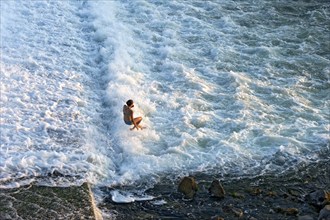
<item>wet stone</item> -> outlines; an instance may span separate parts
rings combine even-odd
[[[296,216],[299,212],[300,211],[296,208],[283,208],[279,207],[275,209],[277,211],[275,212],[281,213],[285,215]]]
[[[196,193],[196,192],[198,189],[197,183],[196,183],[194,178],[190,177],[184,177],[179,184],[178,189],[178,191],[184,194],[186,198],[192,199]]]
[[[225,194],[225,191],[219,180],[214,180],[211,184],[211,186],[209,188],[209,192],[211,195],[211,196],[219,198],[224,198]]]
[[[99,205],[102,210],[104,209],[111,213],[115,209],[118,213],[113,214],[119,219],[135,219],[144,219],[141,210],[149,214],[150,219],[226,219],[242,219],[261,220],[265,219],[306,220],[318,220],[319,214],[326,215],[326,210],[321,211],[324,207],[318,209],[308,202],[305,195],[309,192],[313,192],[319,190],[329,191],[329,185],[330,181],[328,175],[330,172],[329,166],[324,166],[329,163],[324,163],[320,164],[312,164],[307,167],[301,167],[301,170],[281,174],[242,178],[231,178],[231,176],[223,176],[209,175],[206,173],[194,173],[194,178],[198,183],[198,193],[194,195],[193,199],[188,200],[182,199],[182,194],[178,192],[178,184],[173,183],[173,177],[164,176],[159,183],[147,192],[150,195],[157,197],[155,201],[164,200],[167,202],[160,205],[154,205],[154,201],[142,201],[123,205],[114,203],[110,201]],[[226,197],[219,199],[210,195],[210,187],[216,178],[221,178],[221,184],[226,191]],[[241,193],[245,197],[242,199],[236,198],[232,196],[233,192]],[[186,179],[192,190],[192,179]],[[301,179],[309,179],[307,183]],[[277,210],[276,207],[282,207]]]

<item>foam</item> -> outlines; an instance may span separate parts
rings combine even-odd
[[[292,25],[286,23],[286,17],[272,8],[269,16],[276,15],[284,24],[277,27],[277,20],[265,19],[258,6],[239,3],[235,7],[240,13],[232,13],[232,2],[198,4],[170,2],[159,4],[138,0],[130,3],[112,1],[70,2],[25,2],[21,4],[13,1],[2,3],[1,12],[1,38],[2,42],[1,89],[1,123],[0,180],[1,188],[20,185],[14,178],[27,182],[37,180],[49,175],[53,177],[42,181],[46,184],[74,184],[87,180],[97,185],[117,186],[133,184],[147,177],[156,182],[157,176],[166,173],[182,174],[197,171],[208,171],[214,169],[222,173],[254,174],[263,170],[285,169],[271,160],[278,154],[293,161],[286,166],[310,159],[316,160],[315,152],[328,144],[329,119],[326,108],[329,104],[329,80],[323,80],[329,72],[328,61],[321,53],[317,55],[306,53],[311,47],[322,52],[322,48],[291,34],[309,27],[309,20]],[[142,123],[148,129],[131,132],[122,119],[122,107],[129,98],[135,101],[135,115],[144,117]],[[135,195],[127,195],[123,192],[113,192],[114,200],[121,202],[136,201]],[[313,26],[322,43],[325,38],[321,26]],[[259,23],[253,26],[247,23],[251,19]],[[318,65],[306,65],[316,60]]]
[[[0,163],[1,171],[0,180],[2,188],[23,185],[34,181],[39,177],[46,176],[59,171],[62,175],[83,176],[88,176],[89,170],[93,168],[93,164],[86,162],[85,157],[93,157],[94,146],[88,153],[84,152],[84,145],[85,125],[90,116],[86,115],[86,94],[91,93],[85,82],[89,80],[87,75],[73,66],[72,57],[83,67],[85,57],[75,52],[77,47],[83,53],[86,49],[83,41],[69,41],[71,33],[79,27],[79,17],[70,17],[75,6],[65,2],[38,4],[39,2],[21,3],[9,1],[2,4],[1,11],[2,18],[1,33],[1,40],[4,45],[1,49],[1,140],[1,156]],[[72,18],[72,26],[61,19],[57,19],[64,15],[57,10],[64,7],[63,14],[68,18]],[[19,31],[19,36],[11,34]],[[62,184],[60,180],[52,184]],[[71,184],[76,184],[75,180]]]
[[[137,201],[142,201],[151,200],[155,197],[149,196],[136,196],[130,193],[125,192],[121,192],[117,190],[115,190],[111,192],[112,197],[112,201],[113,201],[117,203],[129,203]]]
[[[119,36],[125,32],[125,39],[116,43],[115,51],[126,50],[128,56],[136,61],[126,60],[126,64],[130,67],[128,75],[119,69],[123,64],[115,59],[110,62],[110,75],[117,75],[119,71],[125,78],[134,77],[134,71],[139,72],[138,78],[141,84],[137,84],[132,78],[126,82],[144,90],[151,87],[151,94],[134,91],[135,97],[144,99],[138,100],[141,104],[153,102],[153,110],[148,114],[150,122],[149,126],[155,129],[158,136],[156,140],[162,148],[161,152],[165,152],[168,158],[181,158],[182,162],[176,162],[174,166],[167,164],[161,164],[163,170],[174,168],[179,170],[183,167],[187,168],[186,163],[192,168],[199,166],[196,159],[203,155],[203,163],[210,159],[216,161],[225,154],[227,158],[222,160],[224,164],[239,157],[259,157],[272,155],[284,144],[288,148],[296,149],[303,148],[304,142],[290,137],[293,133],[285,133],[278,135],[278,127],[274,122],[282,122],[288,117],[283,113],[277,113],[282,108],[280,103],[271,103],[270,99],[277,95],[290,105],[296,103],[307,108],[311,103],[305,98],[296,94],[285,93],[287,89],[293,91],[292,87],[283,88],[274,80],[266,80],[267,76],[262,76],[258,68],[254,74],[248,67],[253,61],[249,59],[242,62],[246,71],[240,72],[229,71],[230,77],[223,77],[226,81],[221,82],[225,88],[219,88],[217,77],[224,73],[213,74],[211,79],[204,79],[200,72],[189,66],[208,69],[208,61],[198,58],[203,54],[198,50],[201,46],[193,35],[197,33],[203,35],[196,29],[206,24],[194,18],[190,20],[191,14],[183,19],[184,25],[175,16],[159,22],[159,17],[165,16],[166,7],[160,9],[151,4],[141,6],[138,2],[132,6],[124,5],[118,5],[116,13],[117,24],[112,27]],[[235,47],[232,42],[223,39],[221,54],[211,50],[211,56],[225,59],[227,48],[233,59],[226,62],[239,62],[235,57],[240,51],[253,56],[260,64],[269,59],[279,59],[279,48],[262,45],[258,46],[252,46],[245,51]],[[221,95],[228,87],[234,89],[227,92],[233,101],[226,106],[201,98],[206,95],[212,96]],[[234,37],[230,32],[239,27],[234,19],[224,16],[222,20],[221,36]],[[132,9],[142,11],[148,11],[147,15],[150,26],[135,22],[136,17],[128,13],[126,9]],[[217,157],[212,157],[210,152],[204,153],[200,144],[205,136],[209,136],[211,140],[211,146],[205,146],[207,150],[212,149]],[[109,85],[109,94],[115,90],[116,98],[121,96],[116,93],[129,93],[128,89],[120,89],[120,85]],[[180,37],[179,26],[197,27],[192,31],[183,32]],[[151,140],[142,140],[137,147],[142,144],[149,149],[155,143]],[[223,123],[230,129],[217,131],[217,123]],[[156,43],[147,40],[153,35],[158,37]],[[220,109],[221,114],[226,112],[229,118],[223,115],[218,115],[214,109]],[[146,69],[146,63],[157,67]],[[139,51],[151,51],[151,54],[143,54]],[[299,154],[299,150],[289,151],[293,154]],[[154,80],[162,80],[162,84],[154,82]],[[127,57],[121,57],[121,61],[127,59]],[[168,131],[159,128],[168,127]],[[205,33],[212,30],[206,28]],[[143,31],[144,35],[136,34]],[[221,97],[227,99],[227,94]],[[126,49],[123,45],[130,45]],[[155,171],[161,167],[154,167]],[[266,39],[260,36],[261,41]],[[165,31],[164,26],[169,26]],[[138,38],[141,43],[136,43]],[[119,52],[122,56],[126,53]],[[282,124],[283,127],[291,126]],[[144,155],[149,151],[143,151]],[[195,61],[201,59],[200,63]],[[144,59],[140,59],[141,54]],[[210,136],[213,131],[214,135]]]

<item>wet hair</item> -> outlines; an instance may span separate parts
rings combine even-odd
[[[129,100],[126,102],[127,106],[131,106],[133,104],[133,100],[129,99],[131,100]]]

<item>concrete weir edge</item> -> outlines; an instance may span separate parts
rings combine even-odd
[[[95,199],[89,183],[86,182],[79,186],[61,187],[56,187],[35,185],[23,186],[18,188],[6,189],[0,189],[0,215],[2,220],[17,219],[88,219],[103,220],[101,212],[96,205]]]

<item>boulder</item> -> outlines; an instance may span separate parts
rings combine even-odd
[[[330,205],[326,205],[320,212],[319,215],[318,220],[330,220]]]
[[[214,180],[211,184],[211,185],[208,190],[209,190],[209,193],[213,196],[219,198],[224,198],[225,194],[225,191],[219,180]]]
[[[178,187],[178,191],[184,194],[186,198],[192,199],[193,198],[195,194],[198,189],[197,183],[196,182],[194,178],[190,177],[184,177],[180,182]]]

